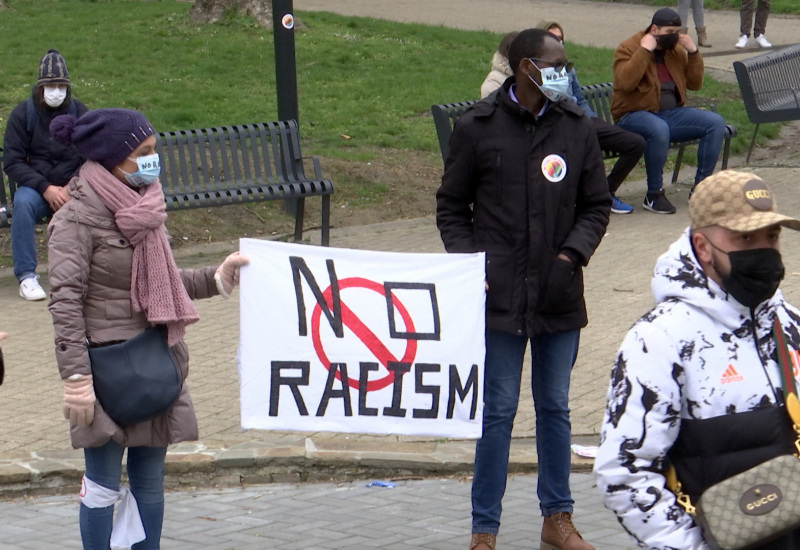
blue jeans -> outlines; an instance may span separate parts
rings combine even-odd
[[[131,550],[159,550],[164,510],[163,482],[166,447],[132,447],[127,449],[127,470],[130,487],[136,500],[146,535],[146,539],[134,545]],[[86,477],[104,487],[117,491],[120,484],[123,453],[126,449],[112,440],[100,447],[85,448]],[[81,536],[84,550],[109,550],[114,506],[103,508],[90,508],[81,503],[79,516]]]
[[[511,434],[519,398],[522,367],[527,341],[527,337],[487,330],[484,384],[484,406],[482,436],[476,445],[472,494],[472,532],[498,534],[502,507],[501,503],[506,485]],[[536,417],[536,437],[538,460],[538,496],[542,515],[547,516],[560,512],[572,512],[574,503],[569,486],[571,434],[568,403],[570,375],[577,356],[580,330],[538,335],[530,338],[532,375],[531,383]]]
[[[11,226],[11,240],[14,274],[20,282],[27,278],[34,277],[37,264],[35,240],[35,225],[38,220],[46,218],[52,214],[49,204],[38,191],[29,187],[19,186],[14,195]]]
[[[627,113],[617,122],[618,126],[641,135],[646,139],[646,145],[644,155],[648,193],[660,190],[663,185],[663,169],[666,162],[670,142],[700,140],[697,153],[697,170],[694,182],[695,184],[712,174],[716,165],[724,139],[725,123],[722,117],[714,112],[688,107],[678,107],[656,113],[645,111],[635,111]]]

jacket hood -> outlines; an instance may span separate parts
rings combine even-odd
[[[491,71],[497,71],[507,76],[512,76],[513,72],[510,66],[507,58],[500,53],[501,52],[496,51],[493,55],[491,62]]]
[[[547,31],[553,27],[557,27],[561,32],[563,40],[565,40],[565,35],[563,27],[557,21],[553,20],[542,20],[537,24],[535,28],[541,29]]]
[[[723,288],[706,275],[695,256],[691,243],[691,230],[687,227],[679,239],[657,260],[651,284],[652,293],[657,303],[668,301],[680,301],[700,310],[719,323],[731,330],[741,327],[743,321],[751,318],[750,309],[740,303],[726,292]],[[759,325],[769,327],[773,313],[783,302],[782,292],[778,289],[772,297],[755,308],[754,313]]]

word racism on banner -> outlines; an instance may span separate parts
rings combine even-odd
[[[239,368],[242,428],[420,435],[471,438],[480,437],[483,401],[485,275],[483,254],[407,254],[341,249],[242,239],[239,250],[252,261],[241,271]]]

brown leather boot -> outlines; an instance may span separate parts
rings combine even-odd
[[[566,512],[560,512],[544,518],[541,535],[541,543],[540,550],[595,550],[595,547],[584,541],[572,522],[571,514]]]
[[[696,30],[698,38],[698,45],[704,47],[712,47],[712,44],[708,40],[705,26],[696,26]]]
[[[496,535],[485,533],[473,533],[470,542],[469,550],[495,550],[496,546]]]

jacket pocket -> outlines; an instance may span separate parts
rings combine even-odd
[[[540,295],[538,311],[544,313],[555,314],[571,312],[580,308],[583,296],[583,285],[582,268],[574,263],[555,257],[551,264],[549,272]]]
[[[510,252],[504,251],[500,252],[496,251],[486,251],[486,280],[488,285],[487,298],[487,310],[494,311],[506,312],[511,310],[512,304],[515,275],[515,256]]]
[[[95,262],[101,269],[105,279],[101,283],[112,288],[120,288],[120,285],[125,286],[129,285],[132,262],[133,248],[129,241],[120,235],[103,237],[99,251],[97,252],[99,256]],[[120,277],[121,273],[126,276]]]

